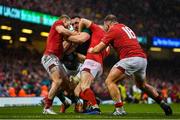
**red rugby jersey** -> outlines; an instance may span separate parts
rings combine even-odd
[[[101,40],[104,36],[105,32],[101,27],[100,29],[100,26],[94,23],[93,22],[89,28],[91,31],[92,32],[90,42],[89,48],[94,47],[99,44]],[[86,58],[86,59],[90,59],[98,62],[101,64],[103,64],[103,56],[102,52],[96,54],[92,53],[94,54],[90,53],[87,53]]]
[[[44,54],[53,54],[57,56],[58,58],[62,58],[63,52],[63,36],[56,31],[56,26],[63,25],[63,24],[62,20],[57,20],[52,26],[50,30],[48,38],[46,44],[46,48]]]
[[[103,42],[107,45],[111,43],[112,45],[115,49],[119,55],[120,60],[121,59],[131,57],[141,57],[146,58],[146,55],[138,42],[137,38],[134,32],[128,27],[123,24],[116,24],[114,25],[110,28],[110,29],[105,35],[102,40],[102,42]]]

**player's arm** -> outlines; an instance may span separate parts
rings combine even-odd
[[[100,43],[93,48],[91,48],[87,51],[90,53],[99,53],[100,52],[108,46],[110,42],[114,40],[114,36],[116,35],[114,30],[111,29],[111,30],[107,32],[103,38]]]
[[[75,52],[75,56],[76,55],[79,62],[83,63],[85,61],[86,57],[85,55]]]
[[[72,43],[72,44],[68,50],[67,50],[65,54],[69,55],[70,53],[74,52],[77,46],[76,44]]]
[[[90,34],[89,34],[85,32],[81,32],[77,35],[75,35],[68,37],[68,41],[71,41],[75,43],[83,43],[88,40],[90,39]]]
[[[105,49],[107,46],[104,42],[101,42],[93,48],[91,48],[87,51],[90,53],[98,53]]]
[[[65,52],[71,45],[71,43],[67,41],[63,41],[63,48]]]
[[[67,29],[62,25],[59,25],[55,27],[56,31],[61,34],[66,35],[68,36],[73,35],[76,33],[74,32],[73,32]]]
[[[84,28],[89,28],[91,25],[92,23],[93,22],[87,19],[82,18],[79,24],[79,30],[77,31],[81,32]]]
[[[63,41],[63,49],[66,55],[67,54],[68,55],[69,54],[75,51],[75,50],[77,46],[77,44],[72,43],[68,41]]]

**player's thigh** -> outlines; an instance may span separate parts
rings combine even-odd
[[[102,75],[103,71],[102,65],[98,62],[90,59],[86,59],[82,66],[80,70],[80,74],[83,72],[81,71],[85,71],[90,73],[92,77],[93,75],[94,78],[99,77]]]
[[[41,62],[46,70],[49,74],[53,81],[57,81],[61,78],[64,73],[64,71],[62,69],[61,64],[59,60],[56,56],[52,55],[44,55],[42,58]]]
[[[88,88],[90,88],[92,81],[93,83],[94,77],[91,73],[86,71],[82,71],[81,74],[81,87],[82,91],[83,91]]]
[[[79,83],[74,90],[75,97],[76,95],[78,98],[81,91],[81,83]]]
[[[109,73],[105,82],[107,84],[109,84],[113,82],[114,83],[116,83],[125,78],[126,76],[124,73],[124,72],[123,68],[117,67],[113,67],[110,71],[110,73]]]
[[[142,59],[140,63],[141,68],[137,71],[134,73],[135,81],[137,86],[139,86],[139,87],[144,85],[146,81],[146,69],[147,65],[147,61],[145,58],[144,60]]]

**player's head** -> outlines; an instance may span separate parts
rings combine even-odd
[[[112,14],[110,14],[106,16],[104,20],[104,28],[105,26],[106,30],[110,30],[108,29],[114,24],[118,23],[118,20],[116,16]]]
[[[59,19],[63,21],[64,26],[67,28],[71,23],[71,19],[68,15],[64,14],[62,15],[61,15]]]
[[[81,17],[79,16],[75,16],[71,18],[71,23],[75,30],[76,31],[78,31],[79,24]]]

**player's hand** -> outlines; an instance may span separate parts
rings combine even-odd
[[[93,47],[92,47],[88,49],[88,53],[93,53]]]
[[[73,34],[71,35],[77,35],[80,34],[76,31],[73,31]]]

